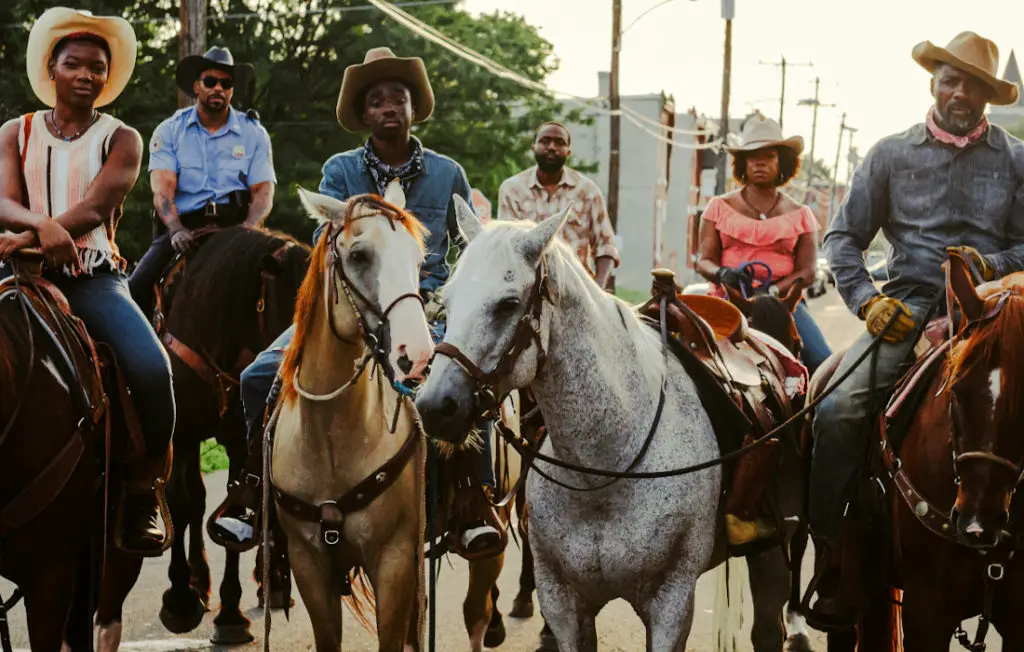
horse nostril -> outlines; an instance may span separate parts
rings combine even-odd
[[[453,416],[457,413],[459,406],[457,401],[452,396],[446,396],[442,402],[440,411],[442,415],[449,417]]]

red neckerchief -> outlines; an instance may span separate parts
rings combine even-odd
[[[965,136],[957,136],[942,129],[938,124],[935,118],[935,109],[933,106],[928,113],[926,121],[927,128],[934,137],[941,142],[960,148],[964,148],[981,140],[984,136],[988,129],[989,125],[987,118],[983,116],[979,124],[969,133]]]

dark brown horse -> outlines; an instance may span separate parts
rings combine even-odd
[[[213,436],[225,447],[230,461],[230,477],[236,477],[247,456],[246,427],[238,392],[238,373],[292,323],[297,290],[308,269],[310,248],[282,234],[233,226],[210,235],[188,260],[160,301],[166,317],[160,333],[172,359],[177,416],[174,463],[168,488],[168,500],[176,533],[168,574],[172,586],[164,593],[160,619],[171,632],[182,633],[196,629],[208,607],[211,579],[205,552],[204,527],[206,492],[200,468],[200,444]],[[228,551],[220,592],[221,608],[215,621],[214,643],[244,643],[252,640],[248,620],[240,610],[239,554]],[[186,531],[189,538],[187,556],[184,538]]]
[[[73,318],[61,294],[35,274],[39,262],[22,255],[9,262],[18,272],[0,287],[0,359],[4,367],[0,380],[0,574],[15,583],[24,597],[31,650],[58,652],[65,643],[73,650],[92,650],[94,615],[102,649],[116,649],[120,634],[121,606],[141,571],[142,559],[118,552],[105,534],[114,524],[104,514],[113,514],[121,468],[116,459],[127,450],[117,391],[104,393],[97,360],[81,323]],[[106,464],[104,452],[108,444],[116,461]],[[6,633],[0,624],[0,637]]]

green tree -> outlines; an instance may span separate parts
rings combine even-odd
[[[332,154],[359,145],[366,136],[344,132],[335,120],[335,107],[344,67],[361,62],[368,48],[390,46],[398,56],[423,56],[437,100],[433,118],[413,130],[426,146],[453,157],[465,168],[471,184],[495,201],[500,181],[530,164],[529,146],[535,126],[547,119],[579,120],[579,114],[566,115],[560,102],[500,78],[405,29],[360,0],[331,1],[329,11],[317,0],[210,0],[207,43],[228,46],[237,61],[253,63],[257,72],[254,105],[271,135],[279,185],[269,225],[307,239],[314,225],[304,216],[296,196],[296,187],[317,188],[322,164]],[[133,21],[140,43],[139,56],[131,84],[109,110],[148,138],[157,124],[177,110],[174,76],[178,47],[176,30],[177,0],[80,0],[76,5],[97,14],[120,15]],[[538,82],[548,76],[557,66],[550,43],[522,18],[507,11],[475,17],[451,4],[408,8],[409,12],[459,42]],[[24,52],[31,21],[53,3],[42,0],[6,0],[0,11],[0,118],[16,116],[40,107],[24,76]],[[137,260],[151,239],[150,189],[145,171],[127,201],[117,238],[126,257]]]

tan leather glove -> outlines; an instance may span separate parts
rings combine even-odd
[[[897,299],[883,295],[877,295],[863,304],[859,312],[864,317],[868,332],[873,336],[878,336],[895,313],[900,313],[900,315],[886,333],[883,340],[892,343],[901,342],[914,331],[915,325],[909,309],[903,302]]]
[[[951,246],[946,248],[947,252],[957,253],[969,260],[982,275],[985,281],[992,281],[995,277],[995,270],[980,252],[975,248],[968,246]]]

